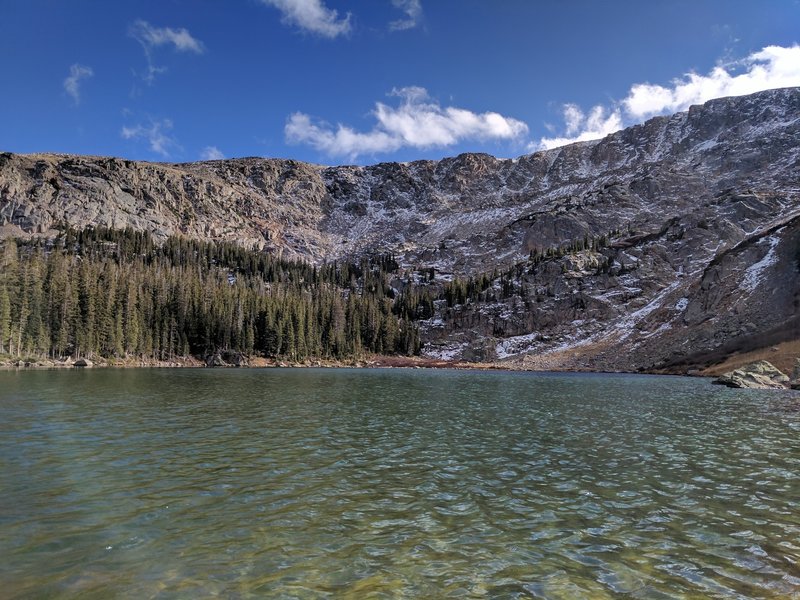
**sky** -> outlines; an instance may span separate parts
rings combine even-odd
[[[140,160],[179,162],[251,156],[291,158],[322,164],[358,164],[440,158],[466,152],[487,152],[499,157],[512,157],[580,140],[595,139],[656,115],[673,113],[713,98],[800,84],[800,0],[129,0],[0,0],[0,150],[22,153],[47,152],[118,156]]]

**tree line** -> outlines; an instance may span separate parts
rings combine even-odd
[[[470,303],[504,302],[517,296],[527,297],[522,275],[535,272],[543,264],[586,249],[599,254],[597,275],[608,272],[613,259],[600,253],[619,232],[584,238],[542,250],[533,250],[527,260],[504,269],[435,282],[433,269],[416,270],[416,278],[403,273],[391,253],[362,257],[358,262],[338,261],[317,266],[231,243],[194,240],[175,235],[158,244],[149,232],[94,227],[78,231],[65,226],[55,239],[7,240],[0,245],[0,353],[18,356],[134,358],[164,360],[189,356],[203,358],[219,351],[299,361],[314,358],[344,359],[369,354],[419,354],[421,345],[418,321],[434,317],[438,300],[447,309]]]
[[[233,244],[192,240],[175,236],[160,244],[147,232],[98,227],[77,231],[68,228],[53,240],[6,240],[0,249],[0,352],[17,356],[135,358],[165,360],[188,356],[204,357],[221,350],[293,360],[320,358],[342,359],[368,353],[412,355],[420,352],[418,319],[432,311],[432,298],[421,299],[416,291],[398,292],[389,284],[398,265],[390,255],[368,256],[357,263],[337,262],[317,267]]]

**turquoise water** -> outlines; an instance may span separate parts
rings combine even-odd
[[[707,598],[800,597],[800,394],[726,390],[702,380],[666,377],[401,370],[149,370],[0,371],[0,597],[161,598],[185,597],[394,598]]]

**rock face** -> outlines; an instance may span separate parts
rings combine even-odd
[[[225,367],[230,366],[223,359],[220,353],[216,353],[209,356],[206,360],[206,367]]]
[[[743,348],[758,347],[800,335],[800,278],[797,271],[800,242],[800,88],[791,88],[716,100],[669,117],[659,117],[604,138],[502,161],[486,154],[466,154],[438,161],[326,167],[287,160],[250,158],[185,164],[142,163],[114,158],[0,154],[0,233],[7,235],[49,235],[65,222],[79,229],[91,224],[146,229],[161,237],[176,233],[204,239],[230,240],[317,263],[378,250],[392,252],[405,270],[435,269],[435,285],[457,276],[519,267],[511,278],[512,293],[497,299],[449,308],[439,301],[434,317],[421,325],[425,351],[431,357],[480,360],[505,360],[536,368],[651,369],[700,364]],[[522,265],[531,252],[603,237],[609,239],[606,247],[589,246],[535,266]]]
[[[74,367],[88,368],[93,367],[93,363],[91,360],[84,358],[78,358],[73,364]]]
[[[734,388],[763,389],[785,389],[789,381],[789,377],[783,373],[767,361],[762,360],[747,365],[739,369],[724,374],[714,381],[715,384],[725,385]]]
[[[247,358],[239,352],[221,351],[208,356],[206,360],[206,367],[229,367],[234,366],[239,367],[248,365]]]

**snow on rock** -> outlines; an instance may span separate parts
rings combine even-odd
[[[540,335],[536,332],[528,334],[506,338],[496,345],[495,351],[498,359],[503,359],[518,355],[531,349],[531,344]]]
[[[634,331],[636,325],[655,311],[663,306],[666,298],[672,293],[683,285],[685,285],[683,280],[679,279],[674,282],[663,289],[645,306],[631,313],[619,321],[615,326],[616,330],[621,334],[621,339],[627,339]]]
[[[780,241],[778,236],[773,235],[759,240],[758,245],[770,244],[768,250],[761,260],[747,268],[741,283],[741,288],[746,291],[752,293],[760,283],[765,270],[776,263],[778,259],[775,250]]]
[[[464,342],[464,343],[453,344],[437,347],[426,348],[422,353],[424,357],[448,361],[452,361],[458,358],[468,346],[468,343]]]

